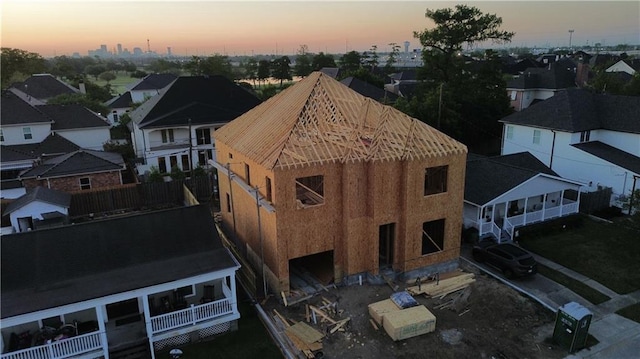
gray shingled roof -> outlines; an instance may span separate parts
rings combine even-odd
[[[166,210],[110,219],[98,220],[61,227],[31,231],[3,236],[1,243],[1,316],[5,318],[44,309],[88,300],[208,273],[238,266],[230,254],[221,244],[209,209],[203,205]]]
[[[555,63],[549,67],[531,68],[526,69],[523,74],[516,78],[508,81],[506,86],[507,88],[524,89],[563,89],[576,87],[575,80],[575,73],[569,70],[564,66]]]
[[[20,179],[35,178],[42,178],[63,177],[78,174],[106,172],[123,170],[125,165],[122,155],[116,153],[81,149],[70,153],[43,161],[41,164],[28,170],[20,175]]]
[[[38,109],[45,113],[55,121],[52,126],[52,130],[62,130],[87,128],[110,127],[109,123],[105,119],[83,106],[76,104],[70,104],[68,105],[45,105],[37,106]]]
[[[11,86],[37,99],[44,100],[60,95],[77,93],[80,91],[57,79],[53,76],[49,74],[37,74],[30,77],[22,83],[16,83]]]
[[[36,159],[40,157],[45,157],[55,155],[60,155],[78,150],[80,147],[61,136],[49,135],[42,142],[34,144],[15,145],[5,146],[1,147],[4,149],[8,149],[12,152],[6,157],[6,161],[19,160],[29,158]],[[5,153],[0,153],[3,163],[5,160]]]
[[[176,75],[172,74],[149,74],[144,78],[140,81],[132,86],[131,91],[157,90],[163,89],[173,82],[177,77]]]
[[[640,121],[637,120],[640,113],[640,96],[620,96],[595,94],[583,89],[567,89],[559,91],[552,97],[537,104],[503,118],[501,122],[527,126],[546,128],[569,132],[578,132],[599,129],[605,129],[622,132],[640,133]]]
[[[362,95],[382,103],[391,103],[396,101],[398,97],[396,94],[390,92],[359,79],[354,77],[348,77],[340,81],[342,83],[348,87]]]
[[[471,156],[467,162],[465,178],[465,189],[464,198],[465,200],[478,205],[482,205],[490,201],[541,173],[549,175],[559,177],[556,173],[549,168],[528,152],[507,155],[494,157],[485,157]]]
[[[634,155],[598,141],[592,141],[590,142],[585,142],[571,145],[574,147],[591,154],[604,160],[611,163],[631,171],[637,174],[640,174],[640,157]]]
[[[66,208],[70,208],[71,195],[67,193],[39,186],[28,190],[24,195],[23,195],[8,205],[3,215],[7,215],[25,206],[26,205],[35,201],[42,202]]]
[[[2,91],[1,99],[0,114],[1,122],[2,126],[11,125],[18,125],[34,123],[48,123],[53,122],[51,118],[10,91]]]
[[[120,95],[115,97],[108,101],[104,103],[104,105],[111,109],[122,108],[128,108],[132,107],[133,102],[130,91],[128,91]]]
[[[131,112],[130,117],[141,128],[166,127],[178,125],[186,125],[191,118],[191,124],[212,124],[216,123],[225,124],[248,111],[261,102],[256,96],[222,76],[190,76],[177,78],[172,84]]]

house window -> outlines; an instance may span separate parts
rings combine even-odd
[[[164,129],[166,130],[161,130],[162,143],[170,143],[174,142],[174,136],[173,129]]]
[[[178,160],[177,156],[171,156],[169,157],[170,163],[170,168],[171,170],[176,167],[178,166]]]
[[[424,193],[425,196],[440,193],[447,192],[447,178],[448,166],[441,166],[437,167],[425,168]]]
[[[323,175],[317,175],[319,176],[314,176],[298,178],[295,180],[296,188],[296,201],[299,208],[304,208],[310,206],[318,205],[324,203],[323,182]]]
[[[189,157],[188,155],[182,155],[181,158],[182,166],[182,170],[184,171],[188,171],[190,170]]]
[[[266,197],[267,201],[272,202],[272,192],[271,181],[269,177],[265,177],[266,195]]]
[[[439,252],[443,250],[444,246],[444,241],[445,219],[441,219],[437,220],[423,223],[422,234],[422,247],[421,254],[424,255]]]
[[[196,129],[196,134],[197,144],[200,145],[207,144],[211,144],[211,132],[209,128],[204,128],[202,129]]]
[[[517,96],[517,91],[511,91],[510,98],[512,101],[516,100]]]
[[[33,138],[32,134],[31,129],[30,127],[23,127],[23,135],[25,140],[29,140]]]
[[[4,142],[4,137],[2,129],[0,129],[0,142]]]
[[[158,168],[160,173],[167,173],[167,170],[166,161],[165,157],[158,157]]]
[[[513,126],[507,126],[506,129],[506,138],[509,139],[513,139],[513,134],[514,130]]]
[[[250,170],[249,165],[245,163],[244,165],[245,173],[245,178],[247,185],[251,186],[250,177]]]
[[[590,141],[590,130],[586,131],[582,131],[580,137],[580,142],[586,142]]]
[[[229,193],[226,193],[226,200],[227,208],[227,212],[231,212],[231,204],[230,197]]]
[[[541,131],[539,130],[534,130],[533,133],[533,144],[540,144],[541,135]]]
[[[113,122],[118,122],[118,116],[117,111],[113,111]]]
[[[81,190],[86,190],[91,189],[91,185],[90,178],[88,177],[84,177],[79,179],[80,187]]]
[[[179,297],[184,298],[191,297],[195,296],[195,290],[194,285],[190,285],[182,287],[176,289],[176,296]]]
[[[208,149],[209,150],[202,150],[198,152],[198,164],[202,166],[204,166],[208,164],[208,160],[211,159],[212,159],[212,150]]]
[[[233,159],[233,157],[232,153],[229,153],[228,156],[229,159]]]

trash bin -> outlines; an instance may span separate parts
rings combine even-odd
[[[570,302],[558,308],[553,335],[554,341],[566,349],[571,354],[585,347],[588,336],[588,331],[593,314],[585,307],[575,302]]]

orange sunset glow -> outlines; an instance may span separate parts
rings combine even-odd
[[[456,2],[350,1],[335,2],[321,1],[234,1],[32,1],[4,0],[2,4],[2,46],[24,49],[45,56],[70,55],[76,52],[83,56],[104,44],[110,52],[119,44],[130,50],[136,47],[165,54],[169,46],[176,55],[209,55],[214,53],[232,55],[271,54],[294,54],[302,44],[306,44],[311,52],[343,53],[350,50],[364,51],[377,44],[379,51],[389,50],[389,43],[396,43],[402,46],[408,40],[412,49],[420,46],[412,32],[426,29],[432,25],[424,16],[425,10],[455,6]],[[466,2],[487,13],[494,13],[503,18],[503,29],[517,32],[510,46],[547,47],[566,46],[568,42],[568,29],[574,29],[573,43],[578,45],[600,43],[608,45],[625,44],[640,44],[640,1],[610,2],[527,2],[523,1],[501,2]]]

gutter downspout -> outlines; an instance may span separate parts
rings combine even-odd
[[[553,170],[552,167],[554,155],[555,143],[556,135],[556,131],[554,130],[552,130],[553,135],[551,152],[550,157],[549,169]]]

